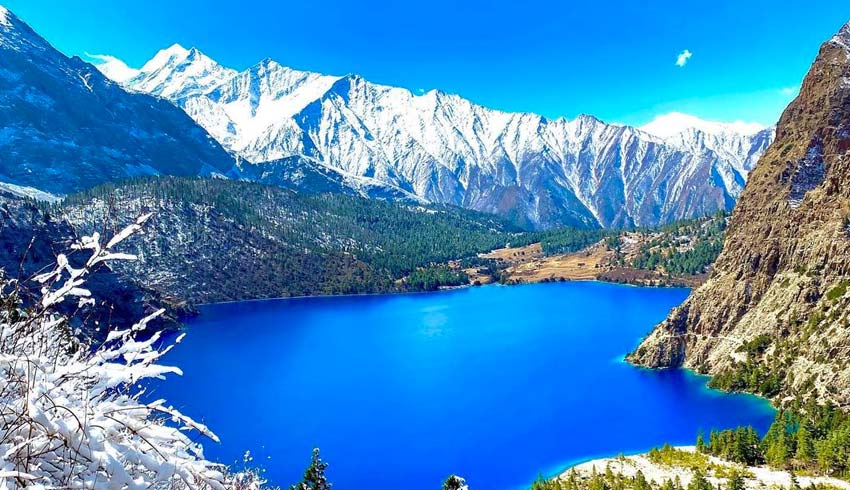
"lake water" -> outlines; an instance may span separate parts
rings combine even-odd
[[[660,443],[692,444],[698,431],[750,424],[763,432],[774,416],[768,404],[751,396],[722,394],[705,388],[706,379],[678,369],[657,372],[631,367],[621,359],[670,309],[687,297],[686,289],[639,288],[592,282],[570,282],[508,287],[490,286],[427,294],[298,299],[224,304],[204,307],[200,316],[189,323],[187,337],[165,360],[182,368],[185,374],[157,386],[154,393],[208,424],[221,437],[221,444],[205,443],[207,456],[226,463],[239,462],[247,449],[272,483],[286,487],[299,480],[314,445],[320,447],[335,489],[437,490],[450,472],[466,477],[473,490],[513,490],[528,487],[537,474],[552,475],[571,463],[596,456],[642,451]]]

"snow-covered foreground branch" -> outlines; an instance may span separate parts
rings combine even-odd
[[[115,252],[112,248],[143,226],[149,215],[143,217],[102,246],[99,235],[84,238],[72,248],[91,255],[81,268],[73,268],[65,255],[59,255],[54,269],[35,278],[43,285],[40,304],[24,310],[18,299],[17,282],[0,277],[0,445],[0,490],[23,487],[120,490],[143,489],[260,489],[262,481],[252,472],[232,473],[224,466],[204,460],[202,446],[192,439],[199,435],[218,441],[213,432],[160,400],[148,403],[142,402],[139,382],[148,378],[161,378],[170,373],[180,374],[179,368],[160,365],[158,361],[170,347],[159,349],[160,334],[139,337],[146,324],[161,314],[161,310],[126,328],[111,331],[103,344],[96,348],[80,341],[69,331],[67,319],[54,310],[59,303],[73,299],[82,305],[91,301],[84,285],[86,276],[99,264],[111,260],[133,260],[132,256]]]

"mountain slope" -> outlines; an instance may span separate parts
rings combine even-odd
[[[100,230],[104,237],[148,212],[155,213],[144,233],[130,239],[123,250],[139,255],[138,261],[113,264],[117,271],[169,296],[195,303],[301,295],[368,293],[406,290],[398,281],[418,268],[470,256],[522,239],[513,227],[492,216],[444,206],[405,205],[341,194],[311,195],[244,181],[221,179],[157,177],[101,186],[69,197],[52,211],[67,218],[82,234]]]
[[[204,83],[183,74],[203,72],[201,67],[183,67],[179,76],[160,75],[172,81],[167,90],[134,80],[125,83],[130,89],[165,95],[210,132],[222,145],[252,164],[302,157],[348,176],[368,178],[436,203],[445,203],[507,216],[524,225],[543,228],[565,225],[610,227],[657,224],[731,208],[743,186],[747,174],[772,138],[772,130],[733,126],[721,134],[708,133],[704,128],[688,129],[694,134],[671,134],[661,138],[630,127],[606,124],[592,117],[550,120],[533,114],[500,112],[482,107],[460,97],[433,90],[418,96],[405,89],[375,84],[355,75],[339,77],[294,70],[267,59],[202,94],[196,88]],[[155,55],[154,60],[168,58],[174,47]],[[206,71],[221,73],[220,67]]]
[[[117,84],[107,79],[93,66],[79,59],[64,56],[5,8],[0,7],[0,135],[0,181],[58,194],[84,189],[103,182],[117,180],[136,175],[155,174],[193,175],[231,172],[234,165],[232,158],[200,127],[184,113],[166,101],[142,94],[129,94]]]
[[[69,248],[79,237],[71,224],[40,209],[29,200],[21,198],[4,190],[0,190],[0,266],[0,277],[16,279],[23,304],[30,305],[41,298],[42,284],[30,279],[55,264],[58,254],[67,254],[71,264],[76,267],[83,266],[83,255],[73,253]],[[117,274],[107,265],[96,269],[88,279],[87,284],[95,304],[86,306],[75,317],[73,327],[83,329],[85,335],[101,338],[107,333],[109,326],[133,323],[169,301],[148,288],[135,284]],[[182,305],[170,303],[170,314],[153,322],[152,327],[160,328],[175,321],[172,316],[186,313]],[[78,307],[76,303],[66,302],[57,307],[64,313],[73,313]]]
[[[777,128],[777,137],[754,170],[731,219],[725,243],[711,278],[662,322],[629,358],[633,362],[652,367],[687,366],[715,374],[716,387],[752,391],[780,399],[786,395],[811,395],[846,407],[850,402],[850,309],[850,187],[850,23],[830,40],[823,44],[796,98],[783,113]]]

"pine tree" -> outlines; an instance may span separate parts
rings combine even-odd
[[[696,449],[698,452],[703,453],[707,452],[707,447],[705,442],[704,437],[702,432],[700,432],[697,437],[696,444]]]
[[[801,490],[801,487],[796,475],[795,472],[791,471],[790,474],[791,484],[790,489],[793,490]]]
[[[442,490],[468,490],[468,487],[464,478],[460,477],[456,475],[451,475],[442,483]],[[540,476],[535,484],[538,488],[547,488],[546,481]]]
[[[744,479],[740,472],[735,471],[728,479],[726,490],[745,490],[746,487]]]
[[[795,456],[795,458],[804,463],[812,462],[815,458],[815,454],[813,440],[810,432],[805,424],[800,426],[799,430],[797,432],[797,446]]]
[[[320,459],[319,448],[314,448],[312,454],[311,462],[305,471],[302,481],[297,484],[290,486],[290,490],[330,490],[332,485],[327,480],[325,473],[328,464]]]
[[[778,436],[772,439],[767,442],[766,457],[767,461],[771,466],[780,467],[784,466],[788,456],[788,451],[785,432],[784,430],[779,432]]]
[[[641,470],[638,470],[635,476],[633,488],[636,490],[651,490],[651,487]]]
[[[687,490],[714,490],[711,484],[703,475],[701,471],[697,470],[694,474],[694,477],[688,485]]]

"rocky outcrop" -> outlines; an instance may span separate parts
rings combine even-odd
[[[725,387],[759,392],[781,400],[788,395],[811,395],[843,405],[850,404],[850,271],[850,23],[823,45],[802,85],[799,96],[785,110],[778,125],[776,138],[751,175],[733,214],[723,250],[708,281],[698,289],[644,340],[628,358],[631,362],[650,367],[683,366],[714,374],[730,382]]]

